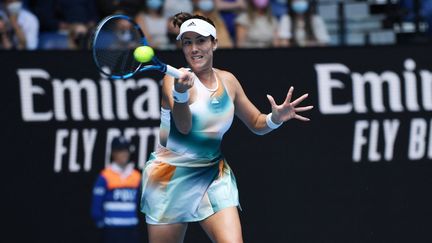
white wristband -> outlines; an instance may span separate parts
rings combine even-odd
[[[187,103],[189,100],[189,93],[188,89],[186,92],[181,93],[176,91],[173,85],[172,93],[173,92],[172,94],[175,102],[178,103]]]
[[[271,119],[272,115],[272,113],[269,113],[266,117],[266,123],[268,127],[272,129],[276,129],[282,125],[283,123],[283,122],[278,124],[274,123]]]

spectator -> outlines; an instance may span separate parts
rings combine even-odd
[[[70,41],[75,35],[75,32],[79,31],[79,35],[88,36],[95,24],[99,19],[96,7],[95,0],[37,0],[32,4],[36,14],[39,18],[41,22],[41,42],[40,47],[43,49],[67,49],[71,48]]]
[[[219,13],[215,7],[215,3],[214,0],[194,0],[194,13],[200,15],[204,16],[212,20],[215,25],[216,29],[218,33],[217,37],[218,41],[218,48],[233,48],[233,41],[228,31],[224,21]]]
[[[236,43],[237,47],[242,48],[266,48],[275,46],[275,39],[277,27],[277,22],[276,18],[272,15],[271,10],[269,3],[269,0],[250,0],[247,12],[239,15],[236,20]]]
[[[402,8],[404,10],[403,19],[407,21],[415,22],[424,20],[428,25],[427,33],[432,36],[432,0],[420,0],[416,3],[415,1],[409,0],[401,0],[399,4]]]
[[[175,49],[175,44],[170,42],[168,35],[168,18],[162,14],[163,8],[163,0],[146,0],[145,5],[145,11],[138,14],[136,18],[137,22],[141,27],[146,36],[150,46],[157,49]]]
[[[68,49],[75,50],[80,50],[88,48],[88,44],[89,40],[91,34],[87,26],[81,23],[74,23],[76,24],[71,24],[69,25],[68,36]]]
[[[104,10],[107,11],[111,11],[106,13],[104,17],[108,15],[115,14],[120,12],[127,15],[131,17],[135,17],[138,13],[144,9],[144,1],[142,0],[97,0],[98,2],[98,8],[102,8],[109,6],[109,9]]]
[[[191,0],[166,0],[164,1],[163,10],[164,17],[171,18],[176,14],[180,12],[192,13],[193,9],[193,5]]]
[[[135,169],[133,164],[129,163],[130,149],[130,143],[123,137],[116,137],[112,143],[112,157],[113,163],[108,167],[102,170],[95,183],[93,190],[93,195],[91,209],[91,214],[96,226],[103,230],[103,243],[136,243],[140,242],[139,238],[139,220],[137,212],[137,207],[139,200],[139,190],[141,178],[141,174]]]
[[[432,0],[423,0],[422,13],[422,15],[424,16],[426,23],[427,21],[428,27],[427,32],[430,37],[432,37]]]
[[[38,45],[39,25],[39,20],[33,13],[28,10],[23,8],[23,4],[21,0],[3,0],[5,11],[4,15],[2,13],[3,23],[2,45],[7,49],[30,50],[36,49]]]
[[[279,20],[280,20],[280,16],[281,17],[286,13],[288,12],[288,0],[271,0],[271,1],[272,14]]]
[[[0,12],[0,50],[7,50],[12,49],[12,41],[9,35],[9,29],[10,29],[7,21],[6,20],[6,15]]]
[[[310,1],[304,0],[290,0],[290,9],[289,13],[282,16],[278,25],[277,45],[282,47],[293,46],[299,46],[303,47],[312,46],[320,46],[327,45],[330,41],[330,37],[328,33],[326,25],[324,21],[320,16],[313,13],[313,9]]]
[[[232,40],[236,40],[236,34],[235,19],[237,18],[238,14],[246,10],[247,8],[247,4],[246,0],[215,0],[216,7],[217,9],[220,13],[224,21]]]
[[[172,24],[174,15],[180,12],[182,12],[191,13],[193,10],[193,6],[191,0],[165,0],[163,10],[163,15],[168,18],[169,23],[168,26],[168,36],[170,43],[175,43],[176,47],[180,47],[178,42],[177,42],[176,38],[179,32],[179,31],[178,27],[177,27]]]

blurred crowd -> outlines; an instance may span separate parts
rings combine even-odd
[[[171,24],[171,17],[179,12],[195,13],[209,17],[214,21],[218,32],[219,48],[261,48],[299,46],[321,46],[328,45],[330,40],[329,33],[325,22],[316,11],[316,0],[0,0],[0,49],[34,50],[39,49],[45,50],[54,49],[89,49],[89,39],[97,22],[106,16],[118,13],[125,14],[133,17],[143,30],[151,45],[157,49],[178,49],[175,39],[178,29]],[[421,13],[425,19],[432,17],[431,0],[420,0],[423,7]]]

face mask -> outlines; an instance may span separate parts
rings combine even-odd
[[[10,14],[18,14],[22,8],[22,2],[13,2],[11,3],[6,6],[7,10]]]
[[[125,42],[130,41],[132,38],[132,33],[131,35],[130,31],[121,31],[117,32],[117,37],[120,41]]]
[[[269,0],[254,0],[253,2],[256,7],[260,9],[266,8],[268,6]]]
[[[300,14],[301,14],[305,13],[308,9],[309,5],[308,1],[294,1],[292,5],[292,9],[295,13]]]
[[[153,10],[157,10],[161,7],[163,3],[162,0],[147,0],[147,6],[148,8]]]
[[[209,12],[213,10],[214,6],[214,4],[212,0],[202,0],[198,2],[198,8],[203,11],[205,12]]]

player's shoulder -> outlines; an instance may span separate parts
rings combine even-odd
[[[234,74],[233,74],[230,72],[225,70],[217,69],[215,67],[216,74],[226,83],[232,83],[230,84],[238,83],[238,81]]]

